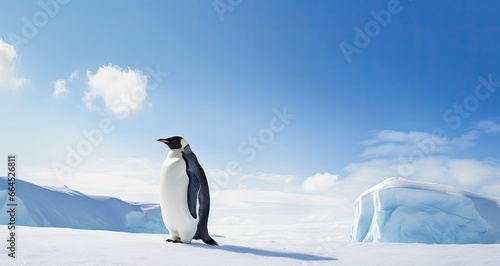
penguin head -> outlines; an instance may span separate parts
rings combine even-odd
[[[165,143],[171,150],[183,150],[188,144],[186,140],[179,136],[174,136],[169,138],[163,139],[158,139],[157,141]]]

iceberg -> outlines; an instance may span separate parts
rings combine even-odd
[[[465,191],[444,185],[422,182],[400,178],[390,178],[366,191],[354,203],[354,222],[349,240],[353,242],[385,242],[408,243],[446,244],[500,244],[500,198],[486,196]]]

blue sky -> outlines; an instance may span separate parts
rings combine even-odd
[[[224,190],[259,190],[283,193],[331,197],[341,194],[351,201],[365,189],[388,177],[398,176],[443,183],[478,192],[500,196],[500,159],[498,154],[500,119],[500,71],[500,18],[496,13],[500,5],[497,1],[381,1],[124,1],[67,1],[43,0],[39,2],[3,1],[0,10],[1,65],[0,86],[1,120],[4,126],[0,139],[1,152],[18,154],[21,177],[42,185],[67,185],[88,193],[113,195],[132,200],[156,201],[159,168],[168,150],[155,139],[178,135],[185,136],[209,174],[212,186]],[[67,160],[78,147],[84,152],[77,153],[80,159]],[[67,165],[63,174],[56,174],[55,166]],[[347,53],[341,47],[351,47],[357,52]]]

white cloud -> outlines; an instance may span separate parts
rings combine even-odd
[[[70,173],[65,174],[62,178],[57,178],[54,169],[46,167],[27,167],[23,168],[23,179],[29,182],[41,185],[59,186],[66,185],[71,188],[90,195],[100,195],[111,196],[126,200],[142,202],[158,202],[159,174],[161,162],[154,162],[146,158],[132,158],[110,159],[96,158],[92,157],[79,167]]]
[[[68,81],[72,81],[78,78],[79,76],[78,71],[74,71],[74,73],[73,71],[68,79]]]
[[[441,142],[445,141],[439,138],[439,136],[424,132],[417,132],[415,131],[405,132],[390,130],[383,130],[376,133],[373,139],[367,140],[362,143],[368,145],[372,145],[380,143],[388,142],[403,143],[413,142],[424,139],[431,138],[437,142]]]
[[[404,177],[424,181],[444,184],[479,193],[491,194],[493,187],[497,187],[500,182],[500,161],[493,159],[480,160],[472,158],[453,158],[455,152],[466,150],[477,145],[482,134],[500,132],[500,125],[490,121],[481,121],[471,130],[456,138],[447,138],[443,132],[435,131],[434,134],[414,131],[406,132],[388,130],[377,132],[373,138],[362,142],[365,148],[362,154],[366,160],[358,163],[351,163],[342,169],[342,178],[335,187],[341,191],[347,187],[342,186],[349,183],[349,190],[360,192],[390,177]],[[496,191],[494,196],[500,196],[500,192]]]
[[[484,132],[489,133],[500,133],[500,124],[498,124],[492,121],[486,120],[482,121],[480,121],[476,126],[478,129]]]
[[[433,134],[422,132],[381,131],[375,134],[373,138],[362,142],[365,147],[363,154],[365,161],[349,164],[342,169],[342,179],[337,181],[330,193],[347,200],[353,200],[367,189],[390,177],[403,177],[415,180],[444,184],[468,191],[500,197],[500,160],[493,158],[480,159],[468,158],[453,158],[454,152],[470,148],[481,143],[479,138],[485,133],[500,133],[500,125],[491,121],[481,121],[471,130],[456,138],[449,139],[443,134]]]
[[[307,178],[304,182],[302,187],[303,187],[304,192],[309,193],[316,193],[325,192],[331,190],[339,179],[339,176],[335,174],[325,173],[322,174],[318,173],[314,175]]]
[[[443,136],[443,132],[437,131],[433,133],[411,131],[407,132],[385,130],[376,133],[374,137],[360,143],[366,147],[361,156],[370,157],[393,156],[406,156],[417,153],[422,152],[426,155],[441,154],[446,154],[461,149],[466,149],[475,145],[480,132],[474,130],[467,132],[463,135],[457,138],[449,139]]]
[[[62,94],[66,94],[70,92],[69,91],[66,84],[67,83],[66,80],[60,79],[55,81],[54,89],[52,93],[53,98],[54,97],[57,97]]]
[[[295,178],[291,175],[275,174],[270,173],[256,172],[258,173],[253,173],[242,175],[240,176],[240,180],[250,181],[248,180],[256,181],[260,183],[263,181],[274,184],[284,186],[292,185],[291,184],[294,179]]]
[[[18,76],[15,66],[15,61],[17,54],[14,47],[6,43],[0,38],[0,88],[11,89],[9,90],[14,90],[18,89],[27,84],[30,80]]]
[[[254,204],[258,203],[260,204],[264,203],[267,206],[275,204],[278,205],[284,204],[301,205],[330,206],[332,205],[331,197],[319,195],[311,195],[295,193],[291,193],[276,191],[254,190],[250,190],[228,189],[221,192],[217,200],[224,202],[230,202],[235,201],[246,202]]]
[[[283,190],[287,191],[294,190],[294,185],[295,177],[291,175],[258,172],[254,173],[228,172],[224,170],[216,169],[206,169],[207,178],[214,185],[210,186],[217,190],[224,189],[229,189],[242,188],[255,190],[255,189],[278,190]]]
[[[353,179],[360,180],[367,188],[389,177],[402,177],[444,184],[479,193],[492,193],[490,188],[500,183],[500,163],[496,160],[487,159],[481,160],[470,158],[453,158],[453,152],[469,149],[477,144],[482,133],[495,133],[500,132],[500,125],[490,121],[481,121],[471,130],[456,138],[451,139],[444,136],[444,132],[435,131],[434,134],[414,131],[406,132],[387,130],[377,132],[372,139],[361,142],[366,147],[362,155],[373,158],[363,162],[350,164],[342,170],[346,174],[344,179],[348,180]],[[500,195],[498,191],[495,196]]]
[[[141,110],[147,97],[147,76],[139,70],[123,70],[117,66],[111,65],[102,65],[94,75],[89,71],[87,72],[88,84],[89,89],[84,95],[83,100],[89,109],[93,109],[93,102],[95,98],[102,98],[104,101],[105,109],[113,115],[120,118],[125,118],[132,114]]]
[[[500,165],[489,162],[480,161],[469,159],[454,159],[448,161],[448,165],[449,173],[450,177],[456,179],[461,186],[475,188],[473,187],[481,186],[481,188],[488,184],[500,184]]]
[[[343,169],[345,175],[338,186],[348,184],[350,192],[360,193],[387,178],[394,177],[403,177],[422,181],[438,183],[453,186],[464,190],[481,193],[490,194],[494,196],[500,196],[500,191],[496,191],[493,195],[490,187],[500,185],[500,162],[487,160],[461,159],[451,158],[447,156],[427,156],[410,164],[403,162],[398,158],[389,158],[369,160],[364,162],[350,164]]]
[[[53,98],[54,97],[57,97],[62,94],[66,94],[69,93],[69,90],[67,86],[67,83],[72,81],[78,78],[78,71],[73,71],[75,72],[72,72],[69,78],[65,80],[66,79],[59,79],[54,82],[54,89],[52,93]]]

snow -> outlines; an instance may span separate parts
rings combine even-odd
[[[9,258],[4,251],[0,253],[0,265],[163,265],[201,265],[205,266],[218,265],[294,265],[298,266],[335,265],[492,265],[499,265],[500,259],[498,252],[500,245],[441,245],[374,243],[343,243],[323,241],[303,243],[292,242],[252,241],[229,238],[215,237],[221,246],[213,247],[194,240],[192,244],[181,244],[165,243],[165,235],[116,232],[98,230],[81,230],[61,228],[22,227],[17,228],[19,237],[17,243],[18,251],[16,259]],[[3,226],[0,231],[0,235],[6,235],[7,231]]]
[[[350,237],[352,241],[361,242],[380,242],[458,244],[500,244],[500,198],[490,197],[464,191],[451,187],[399,178],[390,178],[366,191],[355,201],[355,214],[354,223]]]
[[[23,225],[45,227],[57,227],[116,231],[140,233],[169,233],[163,224],[159,204],[126,202],[112,197],[96,196],[88,196],[67,187],[42,187],[17,179],[16,184],[16,198],[17,206],[16,221],[18,225]],[[8,209],[7,204],[8,190],[0,190],[0,213],[5,213]],[[7,188],[6,177],[0,177],[0,188]],[[0,215],[0,224],[7,224],[8,215]]]
[[[68,188],[40,187],[18,179],[17,186],[18,198],[16,236],[16,258],[7,257],[6,240],[11,232],[6,226],[0,226],[0,237],[5,244],[0,253],[0,265],[201,265],[205,266],[218,265],[370,265],[500,265],[500,259],[497,255],[500,245],[494,244],[437,245],[400,243],[363,243],[334,241],[335,237],[320,234],[314,239],[307,238],[298,242],[292,234],[273,235],[262,233],[258,240],[251,240],[242,236],[225,237],[218,235],[212,235],[221,246],[212,247],[195,240],[192,244],[180,244],[166,243],[167,233],[163,225],[157,204],[125,202],[115,198],[98,196],[88,196]],[[391,179],[365,192],[357,203],[358,223],[353,235],[355,240],[358,232],[365,230],[375,235],[367,216],[369,208],[373,217],[377,206],[392,206],[393,213],[400,205],[418,211],[441,208],[446,217],[469,219],[474,226],[482,220],[483,229],[488,230],[499,221],[494,207],[498,208],[498,199],[481,196],[442,186]],[[0,224],[6,224],[6,189],[5,178],[0,178],[0,208]],[[494,241],[496,235],[493,231],[485,231],[481,239]],[[392,215],[401,221],[405,217],[397,213]],[[373,205],[373,194],[378,196],[377,205]],[[379,230],[379,236],[385,237],[385,230]],[[461,197],[468,198],[472,203],[458,199]],[[408,220],[416,219],[409,214]],[[441,225],[441,231],[447,228]]]

